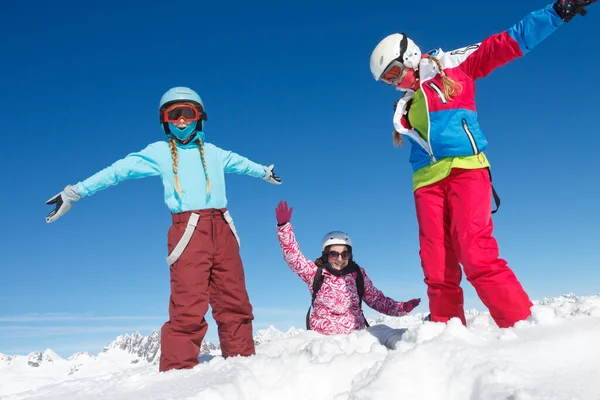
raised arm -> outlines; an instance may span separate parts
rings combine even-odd
[[[278,223],[277,228],[279,242],[283,252],[284,258],[290,269],[300,277],[306,284],[311,285],[314,279],[317,270],[317,266],[303,255],[296,240],[290,220],[294,208],[288,208],[288,204],[284,201],[280,201],[276,209],[276,218]]]
[[[551,4],[544,8],[530,13],[517,23],[506,31],[492,35],[481,42],[456,50],[446,54],[447,59],[442,62],[447,66],[451,68],[457,66],[473,79],[481,78],[488,75],[494,70],[526,54],[551,34],[564,23]]]
[[[286,262],[290,269],[302,279],[306,284],[311,285],[314,279],[317,270],[317,266],[303,255],[296,240],[291,223],[290,221],[284,225],[277,227],[278,237],[281,248]]]

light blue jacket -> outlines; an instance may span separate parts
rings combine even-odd
[[[196,142],[177,148],[178,162],[178,174],[181,190],[181,197],[176,192],[174,186],[173,160],[168,142],[163,141],[153,143],[141,151],[129,155],[81,182],[77,183],[77,190],[81,197],[89,196],[112,185],[128,179],[137,179],[152,176],[160,176],[164,187],[164,201],[172,213],[209,208],[225,208],[227,204],[224,173],[231,173],[243,174],[263,179],[266,173],[266,167],[251,161],[235,153],[221,149],[209,143],[204,142],[204,151],[207,170],[211,183],[211,193],[207,196],[206,187],[206,178],[201,159],[199,148]]]

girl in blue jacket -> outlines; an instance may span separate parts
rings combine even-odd
[[[170,266],[171,293],[169,307],[169,320],[162,326],[159,371],[194,367],[197,363],[200,346],[208,327],[204,318],[210,303],[217,326],[223,357],[238,355],[249,356],[255,352],[252,330],[253,313],[245,285],[244,271],[239,251],[239,240],[232,220],[227,209],[224,173],[243,174],[262,179],[274,184],[280,184],[281,180],[274,172],[273,165],[267,167],[251,161],[233,152],[224,150],[204,141],[203,123],[206,119],[203,102],[197,92],[185,87],[173,87],[162,96],[159,108],[160,120],[168,140],[153,143],[141,151],[129,155],[83,181],[66,187],[62,192],[48,200],[47,204],[56,206],[46,219],[50,224],[66,213],[76,201],[125,180],[157,176],[161,178],[164,188],[164,200],[172,215],[173,224],[168,231],[168,253],[167,262]]]

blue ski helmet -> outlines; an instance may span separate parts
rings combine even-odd
[[[182,102],[189,101],[197,103],[204,109],[204,106],[202,100],[198,94],[193,90],[189,88],[185,87],[173,87],[163,94],[160,101],[159,109],[169,105],[176,102]]]
[[[163,117],[163,113],[166,108],[172,104],[180,102],[189,102],[196,103],[200,111],[204,112],[204,106],[201,97],[192,89],[185,87],[173,87],[163,94],[160,100],[159,109],[159,120],[166,134],[174,138],[183,144],[187,144],[196,137],[199,132],[202,139],[204,136],[202,131],[203,127],[203,120],[195,121],[183,130],[176,128],[173,124],[164,122]]]

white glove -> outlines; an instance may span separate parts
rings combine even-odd
[[[56,195],[47,201],[46,204],[51,205],[56,204],[55,209],[48,214],[46,218],[46,223],[52,223],[66,213],[71,207],[74,202],[79,200],[80,196],[75,186],[68,185],[62,192]]]
[[[274,173],[274,166],[272,163],[269,167],[265,167],[265,174],[263,178],[261,178],[272,184],[281,184],[281,178]]]

